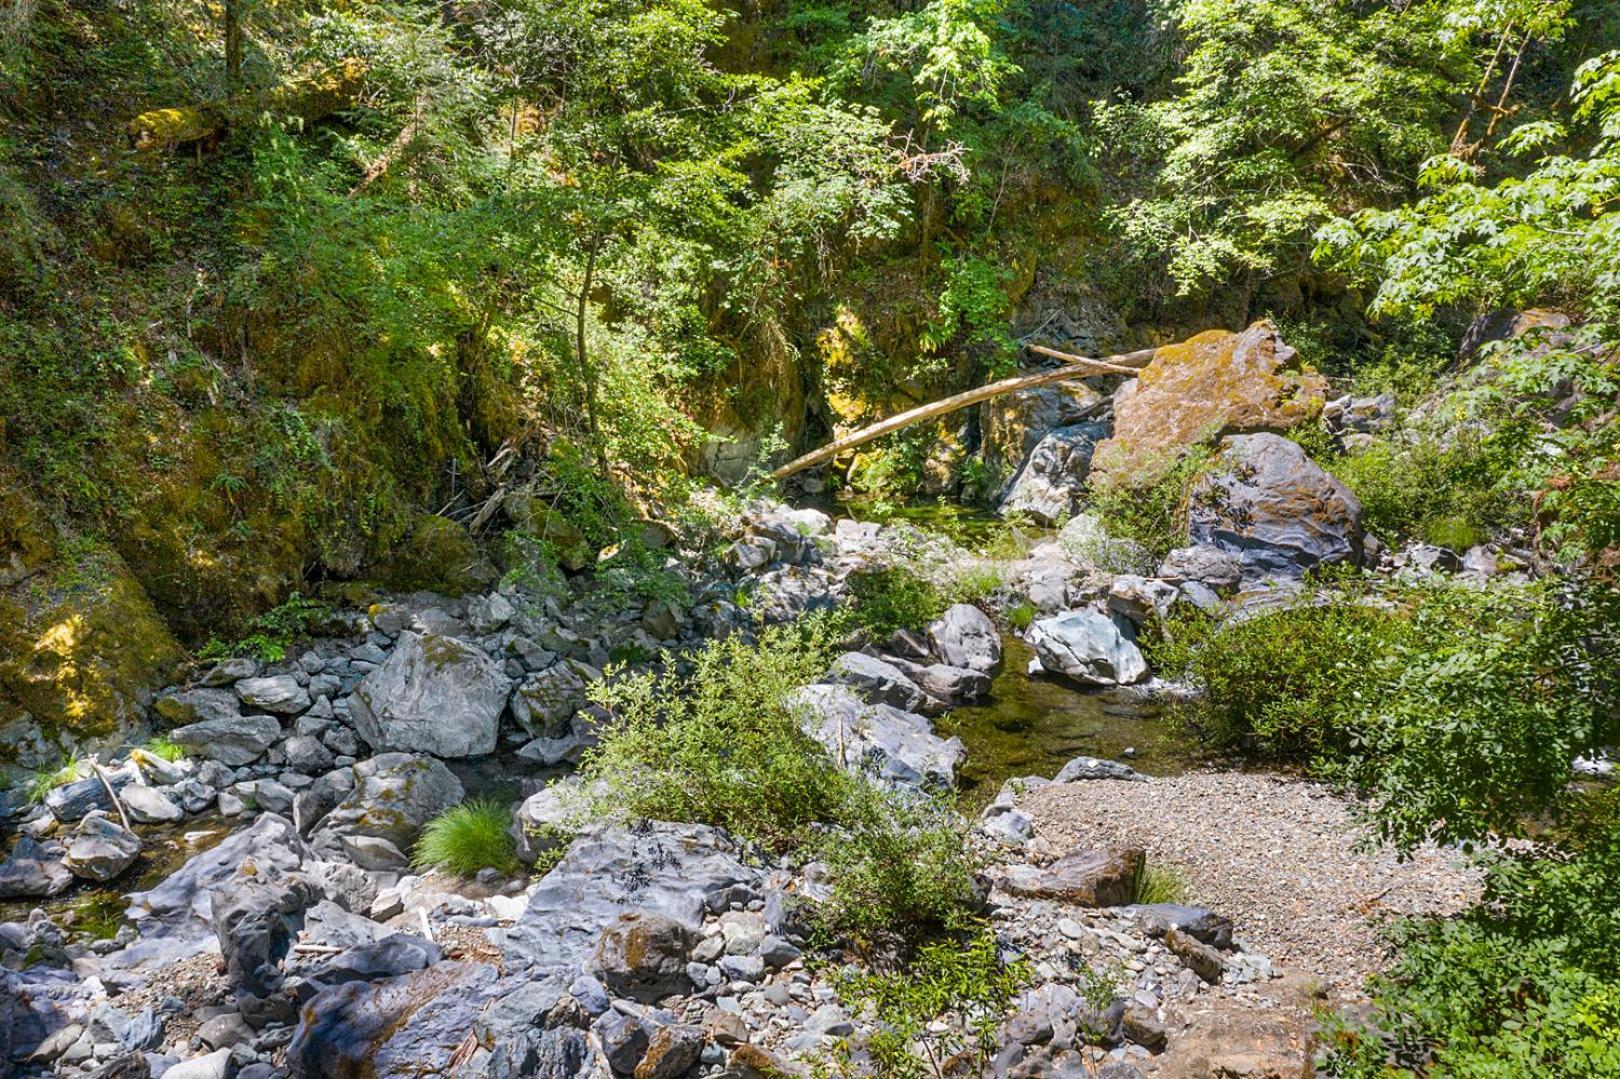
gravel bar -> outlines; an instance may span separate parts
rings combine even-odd
[[[1459,853],[1427,846],[1402,862],[1392,849],[1358,850],[1366,832],[1351,820],[1352,804],[1318,784],[1272,773],[1200,772],[1142,782],[1096,780],[1046,786],[1023,794],[1019,805],[1036,821],[1037,834],[1059,852],[1073,847],[1140,846],[1148,852],[1149,864],[1172,865],[1186,882],[1186,900],[1232,916],[1237,936],[1284,966],[1315,975],[1341,989],[1356,989],[1386,962],[1378,925],[1402,914],[1451,914],[1473,903],[1479,892],[1480,876]]]

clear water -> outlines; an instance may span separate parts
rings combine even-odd
[[[1070,759],[1082,755],[1126,761],[1126,750],[1135,750],[1128,763],[1149,775],[1168,775],[1185,771],[1193,762],[1192,754],[1162,717],[1140,708],[1111,703],[1103,693],[1089,692],[1043,676],[1031,677],[1026,673],[1033,651],[1021,639],[1004,637],[1004,666],[993,683],[990,703],[955,710],[936,721],[940,734],[960,736],[968,752],[959,780],[963,802],[974,808],[990,801],[1007,778],[1032,775],[1050,778]]]

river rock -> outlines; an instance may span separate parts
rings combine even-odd
[[[923,665],[896,658],[889,661],[923,690],[925,699],[918,711],[943,710],[986,701],[991,696],[992,678],[988,673],[942,664]]]
[[[873,773],[890,784],[911,787],[951,787],[966,750],[959,739],[939,737],[926,717],[882,704],[867,704],[848,686],[817,684],[800,688],[789,696],[788,705],[798,710],[804,731],[822,743],[845,768]]]
[[[724,834],[707,826],[651,822],[633,830],[602,823],[587,825],[571,843],[565,856],[533,889],[526,909],[511,928],[491,930],[490,936],[501,951],[508,971],[529,971],[531,978],[550,970],[572,979],[588,959],[599,935],[623,913],[638,911],[669,917],[691,933],[701,929],[705,912],[727,910],[731,901],[757,895],[762,878],[759,870],[742,864],[740,848]]]
[[[513,716],[533,738],[557,739],[564,735],[572,718],[586,703],[586,687],[602,678],[601,672],[585,663],[575,660],[563,660],[531,676],[512,691],[510,703]]]
[[[358,763],[351,769],[356,783],[340,803],[321,820],[310,836],[310,848],[324,857],[340,860],[354,860],[350,849],[354,841],[370,838],[385,840],[398,852],[410,849],[421,827],[436,814],[466,798],[463,786],[439,759],[402,753],[385,753]]]
[[[985,402],[980,408],[980,427],[983,434],[981,456],[994,483],[991,501],[1000,502],[1011,486],[1020,468],[1046,434],[1055,429],[1076,425],[1106,406],[1106,399],[1094,389],[1083,382],[1075,380],[1017,391]]]
[[[164,793],[150,786],[131,784],[120,793],[121,800],[131,820],[140,823],[167,823],[184,819],[185,811]]]
[[[451,1060],[491,999],[497,995],[498,972],[491,966],[457,962],[443,962],[409,974],[376,982],[353,981],[323,989],[305,1004],[286,1054],[288,1068],[296,1079],[352,1079],[356,1076],[384,1079],[453,1074]]]
[[[312,702],[307,690],[291,673],[271,676],[248,678],[236,683],[235,692],[244,704],[279,715],[296,715],[308,709]]]
[[[939,619],[929,625],[928,634],[935,653],[943,664],[989,673],[999,667],[1002,657],[1002,647],[999,634],[992,620],[977,607],[967,604],[956,604],[947,609]]]
[[[368,673],[348,700],[357,733],[377,751],[421,752],[447,758],[487,755],[495,750],[498,719],[506,706],[509,683],[501,668],[479,648],[456,638],[433,633],[419,634],[408,630],[401,633],[392,652],[381,666]]]
[[[152,707],[159,717],[176,726],[180,726],[209,721],[235,718],[240,715],[240,700],[229,688],[195,688],[162,694],[154,700]]]
[[[668,995],[689,991],[692,985],[685,971],[691,941],[688,929],[673,918],[653,913],[634,911],[625,913],[604,928],[597,941],[590,963],[590,971],[615,995],[652,1003]]]
[[[1243,433],[1285,431],[1318,417],[1326,398],[1327,380],[1301,362],[1296,350],[1283,342],[1272,322],[1261,320],[1239,334],[1211,329],[1177,345],[1161,347],[1138,377],[1125,383],[1115,395],[1113,436],[1096,447],[1091,469],[1109,483],[1146,488],[1165,474],[1189,448],[1211,437]]]
[[[1219,984],[1226,967],[1225,959],[1219,951],[1189,933],[1177,928],[1171,928],[1164,933],[1162,938],[1165,946],[1202,980],[1211,984]]]
[[[1219,454],[1194,483],[1188,502],[1188,533],[1193,543],[1217,547],[1242,561],[1246,580],[1270,576],[1296,578],[1319,563],[1358,562],[1363,546],[1362,508],[1358,499],[1342,482],[1317,466],[1297,443],[1270,433],[1229,437],[1222,441]]]
[[[230,717],[206,720],[179,727],[169,732],[168,737],[189,755],[216,761],[234,767],[251,764],[282,736],[280,725],[276,717],[265,715],[237,715]]]
[[[75,822],[94,811],[112,811],[113,805],[101,776],[90,774],[52,788],[42,802],[56,820],[65,823]],[[103,769],[102,774],[115,791],[121,791],[135,781],[135,769],[127,764],[119,769]]]
[[[1053,429],[1045,434],[1028,454],[997,509],[1002,515],[1021,514],[1043,525],[1052,525],[1069,516],[1078,508],[1095,447],[1109,434],[1108,424],[1086,423]]]
[[[1233,925],[1231,919],[1204,908],[1175,904],[1163,903],[1138,906],[1130,909],[1149,936],[1161,937],[1173,929],[1186,933],[1208,945],[1222,950],[1231,948]]]
[[[267,812],[256,818],[250,826],[226,838],[216,846],[193,856],[178,870],[149,891],[128,895],[130,905],[127,914],[141,935],[135,943],[105,960],[113,968],[160,967],[212,948],[217,940],[212,923],[212,893],[232,881],[256,873],[292,872],[298,870],[312,855],[290,820]]]
[[[698,1027],[682,1024],[670,1024],[659,1028],[652,1034],[646,1050],[634,1072],[634,1079],[677,1079],[685,1074],[697,1061],[703,1049],[704,1040],[702,1032]]]
[[[1139,847],[1106,850],[1075,849],[1043,869],[1021,864],[1012,866],[999,884],[1008,893],[1034,898],[1044,898],[1090,907],[1124,906],[1134,901],[1138,881],[1145,862],[1145,854]]]
[[[1068,761],[1054,778],[1052,782],[1065,783],[1104,779],[1113,780],[1146,781],[1146,777],[1130,766],[1123,763],[1089,756],[1079,756]]]
[[[0,863],[0,899],[19,899],[46,898],[60,894],[73,884],[73,875],[58,856],[53,855],[37,841],[26,835],[18,838],[10,856],[4,863]]]
[[[1104,686],[1135,683],[1147,676],[1148,668],[1140,650],[1112,617],[1096,610],[1084,609],[1035,622],[1029,631],[1028,642],[1034,649],[1042,669],[1084,684]]]
[[[130,867],[141,852],[142,843],[138,835],[99,814],[84,817],[68,845],[64,863],[73,876],[99,883],[110,881]]]
[[[1180,595],[1180,589],[1175,585],[1161,580],[1125,574],[1114,578],[1110,584],[1106,603],[1109,611],[1124,618],[1139,629],[1157,625],[1168,615],[1171,606]]]
[[[280,965],[303,922],[303,913],[321,897],[314,883],[301,875],[291,874],[269,879],[232,880],[224,887],[213,891],[210,898],[212,924],[225,963],[227,979],[233,988],[262,997],[277,989],[281,983]]]
[[[359,943],[304,972],[312,981],[328,986],[354,981],[373,981],[400,976],[424,969],[443,960],[443,953],[437,944],[412,934],[394,933],[375,941]]]
[[[571,776],[548,785],[524,800],[514,814],[511,830],[519,859],[532,865],[540,854],[566,844],[575,830],[576,800],[579,795],[579,780]]]
[[[869,703],[890,705],[905,711],[917,711],[926,699],[923,690],[896,665],[860,652],[848,652],[835,660],[825,677],[825,682],[848,685]]]

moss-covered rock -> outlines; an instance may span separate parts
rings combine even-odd
[[[466,529],[450,519],[430,514],[419,514],[406,538],[396,546],[380,567],[382,579],[391,587],[403,590],[425,590],[457,595],[487,587],[494,579],[494,568]]]
[[[144,702],[178,667],[185,653],[126,564],[110,546],[90,538],[62,532],[49,521],[11,475],[0,470],[0,605],[0,764],[34,768],[51,763],[68,750],[123,740],[142,727]]]

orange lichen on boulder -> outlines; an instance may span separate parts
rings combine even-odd
[[[1092,474],[1113,483],[1139,488],[1156,482],[1190,447],[1225,435],[1287,431],[1318,416],[1326,400],[1327,380],[1300,360],[1295,349],[1285,343],[1271,321],[1259,321],[1240,333],[1212,329],[1181,343],[1160,348],[1139,376],[1123,385],[1116,395],[1113,437],[1099,444],[1092,465]]]

